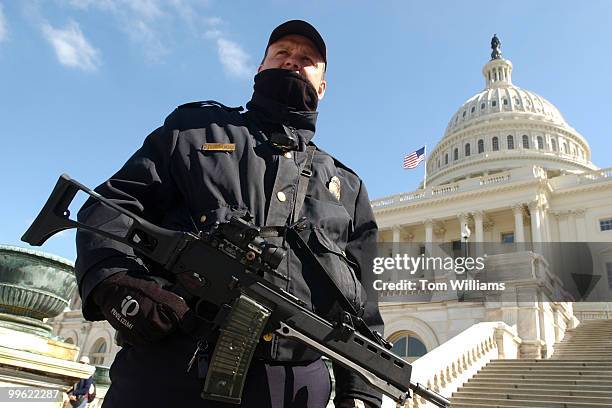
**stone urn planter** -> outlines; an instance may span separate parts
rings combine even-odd
[[[57,316],[67,307],[75,292],[77,286],[73,269],[74,265],[69,261],[59,257],[28,249],[11,246],[0,245],[0,327],[12,329],[53,338],[50,326],[44,323],[43,319]]]

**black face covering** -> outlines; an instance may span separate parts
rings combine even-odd
[[[256,75],[254,81],[254,90],[263,96],[286,106],[291,110],[296,111],[305,111],[312,112],[316,111],[318,104],[318,97],[317,92],[313,85],[305,78],[295,72],[279,68],[263,70]]]

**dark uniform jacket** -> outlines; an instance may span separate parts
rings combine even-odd
[[[249,215],[255,224],[261,226],[285,226],[291,217],[295,201],[297,182],[307,157],[306,146],[310,144],[315,131],[316,113],[291,112],[281,105],[255,94],[245,114],[214,102],[184,104],[169,115],[162,126],[151,133],[142,146],[115,175],[96,189],[102,195],[158,225],[175,230],[202,230],[218,221],[227,221],[233,215]],[[357,174],[317,147],[312,164],[312,172],[300,217],[306,217],[306,228],[299,233],[330,273],[345,296],[373,328],[382,332],[382,321],[375,302],[367,302],[363,282],[369,281],[372,268],[368,249],[377,240],[377,228],[364,184]],[[76,272],[86,318],[92,320],[104,318],[89,298],[91,291],[100,281],[113,274],[127,269],[159,274],[154,266],[139,258],[129,247],[86,232],[78,232]],[[287,278],[269,276],[270,280],[306,302],[315,312],[324,315],[330,311],[338,297],[325,275],[312,265],[312,261],[302,250],[290,248],[278,271]],[[276,338],[259,351],[264,358],[279,361],[311,361],[318,357],[312,351],[290,340]],[[125,220],[106,210],[104,206],[88,202],[79,213],[80,221],[117,232],[126,231]],[[336,374],[338,396],[356,397],[376,402],[380,397],[363,384],[357,376],[338,368]],[[285,152],[272,145],[267,137],[275,132],[283,132],[299,141],[296,150]],[[206,150],[213,143],[236,145],[234,150]]]

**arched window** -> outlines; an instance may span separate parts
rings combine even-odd
[[[466,157],[470,156],[471,152],[471,147],[470,143],[467,143],[465,146],[465,155]]]
[[[437,162],[437,168],[440,168],[440,160],[438,157]]]
[[[477,143],[478,143],[478,152],[479,154],[484,152],[484,143],[483,139],[479,139]]]
[[[96,365],[102,365],[105,359],[107,351],[107,344],[104,338],[97,339],[92,348],[90,354],[91,360],[91,364]]]
[[[402,336],[392,341],[393,343],[393,347],[391,351],[398,355],[407,359],[413,360],[426,354],[427,352],[426,346],[424,344],[419,338],[411,334],[410,335]]]
[[[453,154],[453,159],[454,161],[458,160],[459,156],[458,155],[458,148],[455,148]]]
[[[445,165],[448,165],[448,153],[446,153],[445,156]]]
[[[553,151],[557,151],[557,146],[556,141],[555,139],[551,139],[551,148]]]
[[[507,148],[510,150],[514,149],[514,140],[512,135],[508,135],[507,138]]]
[[[561,152],[563,153],[567,153],[567,146],[565,142],[564,141],[561,145]]]
[[[494,151],[498,151],[499,149],[499,141],[498,137],[493,137],[492,142],[492,150]]]
[[[537,139],[537,149],[542,150],[544,148],[544,144],[542,136],[538,136]]]
[[[524,149],[528,149],[530,148],[529,143],[529,139],[528,135],[523,135],[522,137],[522,141],[523,147]]]

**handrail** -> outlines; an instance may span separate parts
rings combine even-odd
[[[412,364],[413,381],[420,383],[448,397],[492,359],[517,358],[519,346],[521,342],[517,335],[516,330],[502,322],[482,322],[472,326],[415,361]],[[406,402],[405,407],[414,408],[432,407],[434,406],[418,396],[414,396]],[[396,406],[392,400],[384,398],[383,408]]]

